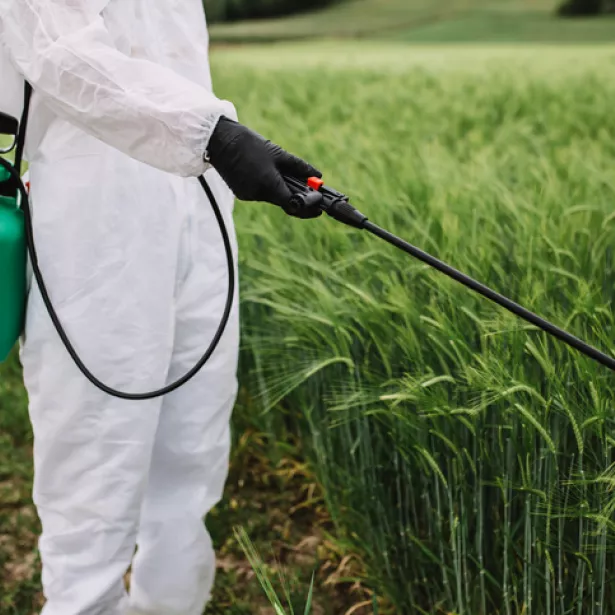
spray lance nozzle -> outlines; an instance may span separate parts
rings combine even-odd
[[[348,196],[324,184],[322,179],[315,177],[309,177],[306,183],[291,177],[285,176],[285,180],[290,189],[294,192],[290,205],[291,210],[295,215],[303,211],[312,211],[317,208],[323,211],[336,220],[352,227],[362,229],[367,221],[367,217],[350,204]]]

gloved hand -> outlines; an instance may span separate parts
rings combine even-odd
[[[320,216],[322,212],[319,207],[301,208],[292,207],[290,201],[293,194],[283,179],[283,175],[303,180],[313,176],[321,178],[322,174],[308,163],[290,154],[243,125],[222,116],[210,138],[208,150],[209,161],[239,200],[268,202],[281,207],[287,213],[292,216],[306,219]]]

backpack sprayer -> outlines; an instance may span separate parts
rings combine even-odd
[[[4,360],[15,343],[22,329],[26,300],[26,255],[24,237],[24,218],[15,198],[15,185],[10,172],[3,164],[0,168],[0,361]],[[13,141],[9,147],[0,148],[0,154],[6,154],[15,147],[18,133],[18,120],[0,112],[0,134],[13,136]],[[0,157],[0,162],[5,163]]]
[[[158,390],[145,393],[127,393],[115,390],[98,380],[83,363],[67,335],[55,311],[38,264],[28,194],[19,174],[27,121],[29,101],[31,92],[27,86],[25,107],[21,122],[0,112],[0,134],[13,135],[16,153],[14,166],[0,157],[0,362],[5,360],[23,330],[26,302],[26,253],[29,257],[33,274],[52,322],[66,349],[79,369],[90,382],[109,395],[128,400],[146,400],[164,395],[182,386],[199,372],[214,352],[226,328],[232,307],[235,285],[234,261],[230,241],[223,217],[213,193],[204,177],[198,179],[212,207],[220,229],[226,253],[229,281],[226,303],[218,329],[204,355],[190,371],[176,381]],[[355,229],[367,231],[453,279],[548,333],[615,372],[615,359],[472,278],[369,221],[367,217],[351,205],[347,196],[325,185],[322,179],[312,177],[305,182],[289,177],[284,177],[293,194],[291,205],[295,210],[319,208],[332,218]]]

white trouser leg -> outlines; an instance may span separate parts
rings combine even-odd
[[[147,482],[147,475],[161,402],[124,402],[111,399],[94,389],[77,370],[51,333],[46,342],[26,346],[22,356],[30,401],[30,413],[35,435],[34,454],[35,473],[34,498],[43,529],[39,544],[43,568],[42,581],[47,602],[43,610],[43,615],[116,615],[124,592],[122,578],[134,554],[140,509]]]
[[[142,513],[138,544],[131,580],[131,613],[147,615],[200,615],[209,597],[215,574],[215,553],[202,519],[221,498],[227,474],[230,443],[230,418],[237,391],[236,375],[239,341],[237,292],[232,315],[225,333],[209,362],[197,376],[183,387],[165,397],[155,441],[147,491]],[[175,344],[169,380],[177,379],[194,366],[209,344],[219,324],[227,295],[228,281],[227,265],[217,225],[198,185],[190,185],[186,190],[185,198],[195,205],[190,214],[189,251],[189,267],[180,282],[176,305]],[[208,178],[226,218],[235,251],[235,241],[231,216],[232,196],[215,173],[209,173]]]

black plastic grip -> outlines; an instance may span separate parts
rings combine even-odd
[[[319,192],[311,191],[307,192],[295,193],[292,197],[290,201],[292,208],[298,210],[320,206],[322,205],[323,197]]]
[[[328,215],[336,220],[354,228],[363,229],[368,218],[349,203],[348,201],[340,199],[336,200],[329,204],[325,201],[323,208]]]

